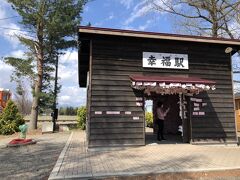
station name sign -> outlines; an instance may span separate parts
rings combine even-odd
[[[160,68],[179,69],[189,69],[188,62],[188,55],[186,54],[177,54],[165,53],[147,52],[143,52],[143,67],[154,68]]]

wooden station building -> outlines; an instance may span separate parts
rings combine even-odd
[[[162,101],[167,106],[171,107],[165,121],[165,133],[174,134],[178,134],[179,127],[183,130],[180,136],[184,143],[198,144],[219,143],[232,144],[237,144],[236,125],[234,107],[233,86],[231,64],[231,56],[240,49],[240,40],[220,39],[205,37],[170,34],[113,29],[90,27],[81,26],[78,33],[79,39],[79,81],[80,87],[87,87],[87,142],[89,148],[102,147],[146,145],[145,126],[145,110],[144,105],[146,100],[150,99],[153,103],[153,112],[156,112],[156,105],[158,101]],[[156,119],[156,113],[154,113],[154,122]]]

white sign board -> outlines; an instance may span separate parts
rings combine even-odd
[[[42,133],[46,133],[53,132],[53,122],[43,122],[42,125]]]
[[[106,114],[120,114],[120,111],[106,111]]]
[[[156,68],[161,68],[180,69],[189,69],[188,62],[188,55],[186,54],[175,54],[165,53],[147,52],[143,52],[143,67]]]

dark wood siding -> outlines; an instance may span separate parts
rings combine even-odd
[[[145,145],[144,124],[144,112],[143,107],[136,106],[136,97],[143,97],[142,91],[136,91],[131,88],[130,83],[129,75],[138,74],[146,75],[173,76],[182,75],[191,77],[194,76],[215,81],[217,90],[206,93],[201,93],[195,96],[203,99],[209,105],[203,110],[206,112],[205,116],[191,117],[192,131],[192,142],[205,141],[210,139],[231,141],[236,139],[233,99],[231,73],[230,58],[223,52],[227,45],[220,45],[214,44],[185,42],[166,40],[159,40],[129,37],[104,36],[96,35],[91,37],[93,45],[92,54],[91,99],[90,128],[89,147],[104,146]],[[171,53],[188,54],[189,62],[189,70],[184,70],[142,68],[142,52],[160,52]],[[119,115],[112,115],[106,114],[106,111],[120,111]],[[131,115],[125,115],[125,111],[132,111]],[[95,111],[102,111],[101,115],[95,114]],[[133,120],[133,117],[139,117],[139,120]]]

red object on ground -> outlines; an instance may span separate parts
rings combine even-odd
[[[9,144],[12,145],[21,145],[28,144],[33,141],[31,140],[33,139],[14,139],[10,141]]]

